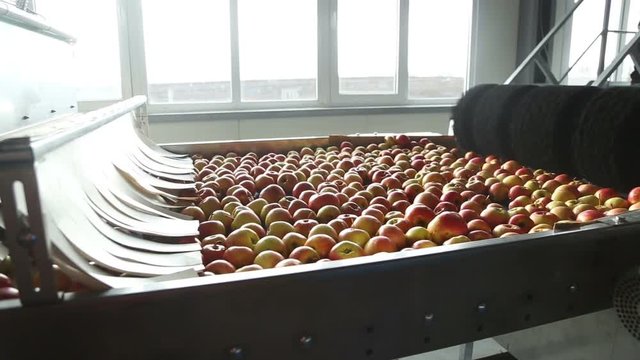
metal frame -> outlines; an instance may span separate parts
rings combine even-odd
[[[139,289],[116,289],[96,294],[71,294],[62,304],[23,309],[10,301],[0,303],[0,337],[6,357],[32,358],[45,354],[52,356],[82,357],[88,354],[97,359],[132,358],[244,359],[386,359],[429,351],[572,317],[608,308],[617,275],[640,260],[638,214],[631,213],[628,222],[591,225],[582,230],[521,236],[335,262],[162,283]],[[28,346],[34,337],[40,339],[39,347]]]
[[[236,358],[385,359],[443,348],[608,308],[616,276],[640,261],[640,213],[632,212],[563,232],[531,234],[326,263],[159,283],[138,288],[115,289],[100,293],[74,293],[65,295],[65,301],[58,303],[58,298],[39,301],[37,307],[21,307],[19,301],[0,301],[0,344],[7,357],[30,358],[40,355],[103,358]],[[23,142],[2,153],[3,169],[8,169],[19,160],[28,166],[67,141],[87,133],[141,106],[146,98],[137,97],[98,112],[85,115],[89,122],[58,135],[28,146]],[[177,144],[165,146],[168,150],[208,154],[230,151],[281,151],[301,146],[324,146],[348,139],[357,145],[381,140],[380,136],[333,136],[295,139]],[[37,228],[39,210],[28,197],[31,229],[38,239],[47,239]],[[5,217],[16,226],[6,234],[18,244],[21,223],[10,217]],[[433,137],[433,142],[452,145],[452,137]],[[3,173],[1,179],[8,184],[15,179],[15,175]],[[462,359],[469,356],[473,345],[461,348]],[[39,347],[28,346],[34,337],[39,339]],[[33,241],[37,246],[46,247],[46,241]],[[30,267],[19,263],[20,271]]]
[[[57,121],[42,123],[14,132],[12,137],[0,140],[0,197],[2,201],[1,211],[6,224],[5,244],[9,249],[12,260],[15,264],[15,273],[22,304],[26,306],[57,303],[60,299],[53,274],[49,240],[45,231],[43,214],[36,175],[36,163],[57,148],[73,139],[84,135],[132,111],[136,111],[138,131],[145,132],[146,116],[144,106],[146,98],[141,95],[103,109],[75,117],[73,119],[61,118]],[[31,140],[29,134],[52,128],[56,129],[57,125],[66,129],[35,141]],[[37,289],[32,280],[37,272],[40,277],[40,284]],[[19,192],[15,184],[20,183],[23,187]]]
[[[505,84],[512,83],[519,74],[533,61],[545,75],[547,81],[555,85],[565,82],[569,74],[574,67],[600,38],[599,54],[597,71],[598,75],[597,79],[586,85],[605,86],[609,77],[614,74],[617,80],[621,80],[621,74],[616,71],[626,56],[630,54],[634,62],[638,62],[638,51],[634,50],[635,38],[625,47],[625,40],[621,35],[617,42],[617,55],[613,62],[605,67],[607,45],[609,33],[625,34],[634,32],[625,31],[629,15],[629,0],[622,0],[619,16],[621,30],[609,30],[609,21],[611,13],[612,0],[606,0],[604,4],[604,11],[601,30],[595,38],[570,66],[568,62],[568,47],[563,44],[570,40],[571,31],[564,29],[563,34],[563,39],[555,39],[560,41],[560,45],[555,44],[556,48],[560,47],[560,60],[553,59],[553,68],[558,72],[562,72],[562,76],[556,77],[553,72],[551,66],[538,57],[540,51],[566,24],[570,24],[574,13],[584,0],[574,2],[558,2],[558,10],[570,3],[573,5],[541,41],[505,82]]]
[[[60,300],[56,290],[51,260],[48,253],[49,245],[45,234],[37,182],[34,166],[34,156],[28,139],[20,138],[0,142],[0,197],[3,203],[2,212],[6,228],[4,244],[9,250],[12,260],[15,265],[15,277],[22,301],[25,306],[48,304],[54,303]],[[41,282],[40,288],[36,289],[33,282],[35,273],[40,274]],[[22,185],[21,194],[19,188],[18,183]]]

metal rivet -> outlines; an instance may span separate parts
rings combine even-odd
[[[575,293],[578,289],[578,288],[576,284],[571,284],[569,287],[569,291],[573,293]]]
[[[299,339],[300,345],[304,348],[310,348],[313,342],[313,338],[310,336],[303,336]]]
[[[70,105],[70,108],[73,109],[75,108],[75,105]]]
[[[434,316],[434,314],[433,313],[429,313],[424,316],[425,321],[430,322],[433,320]]]
[[[231,348],[229,351],[229,353],[233,359],[235,359],[239,360],[243,358],[243,351],[241,347],[236,346],[236,347]]]
[[[482,313],[486,311],[487,309],[487,308],[486,304],[482,303],[481,303],[477,306],[477,310]]]
[[[56,111],[57,110],[52,110],[54,109],[50,110],[50,113],[55,113]]]
[[[29,116],[26,116],[26,115],[22,117],[22,120],[28,120],[29,118]]]

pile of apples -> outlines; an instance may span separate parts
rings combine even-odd
[[[566,175],[527,168],[512,160],[502,161],[495,156],[480,156],[473,152],[462,153],[456,148],[449,149],[424,138],[414,141],[406,135],[386,136],[384,143],[355,146],[346,140],[338,146],[313,149],[307,147],[284,154],[269,153],[259,157],[256,153],[216,155],[209,159],[195,155],[196,187],[200,202],[181,211],[201,221],[199,228],[205,274],[221,274],[352,258],[384,252],[413,251],[417,249],[552,230],[555,223],[561,221],[588,222],[604,216],[615,215],[640,208],[640,188],[633,189],[626,197],[610,188],[602,188]]]

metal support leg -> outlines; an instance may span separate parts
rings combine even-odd
[[[473,352],[473,342],[469,343],[468,343],[461,345],[460,346],[460,353],[459,360],[472,360]]]
[[[14,156],[0,157],[0,197],[3,203],[2,211],[6,227],[5,245],[9,249],[12,261],[15,266],[15,277],[23,305],[32,305],[51,304],[59,301],[52,266],[52,262],[49,256],[47,239],[45,235],[37,181],[29,148],[29,139],[11,139],[0,143],[0,155],[13,154]],[[40,285],[38,289],[32,284],[36,269],[40,277]],[[14,191],[16,183],[21,183],[24,197]]]
[[[536,65],[537,65],[544,75],[548,81],[555,85],[558,85],[559,83],[558,79],[555,76],[551,70],[547,62],[543,59],[538,56],[534,59]]]

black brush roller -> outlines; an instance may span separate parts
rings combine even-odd
[[[519,106],[514,110],[510,126],[510,138],[513,157],[529,167],[577,175],[572,159],[572,138],[584,110],[589,101],[603,90],[594,87],[572,86],[544,86],[526,93],[526,101],[521,101]]]
[[[452,114],[454,134],[456,139],[457,146],[465,151],[477,149],[474,140],[473,131],[473,121],[479,101],[486,92],[491,89],[496,87],[498,85],[492,84],[485,84],[476,86],[468,90],[462,98],[458,102],[454,108]]]
[[[586,108],[581,119],[573,140],[574,144],[573,160],[580,175],[600,186],[613,187],[620,191],[626,191],[640,183],[640,172],[637,168],[637,160],[640,155],[640,148],[637,139],[637,135],[640,130],[640,88],[634,87],[620,87],[607,89],[593,99]]]
[[[527,101],[526,95],[538,87],[531,85],[504,85],[492,88],[485,92],[479,100],[473,122],[473,132],[474,142],[476,146],[475,150],[484,155],[496,155],[502,158],[513,158],[513,153],[511,147],[509,124],[513,116],[513,112],[521,106],[521,102]]]

